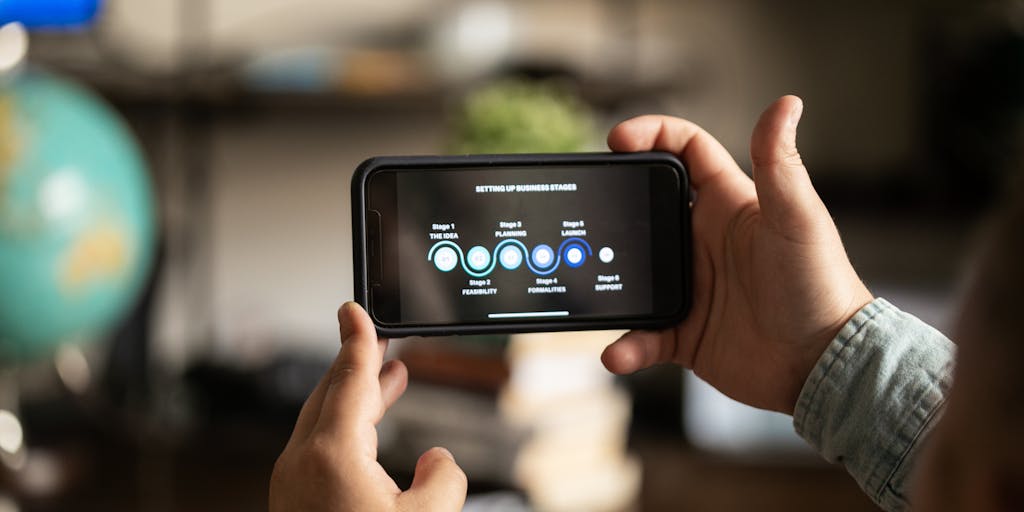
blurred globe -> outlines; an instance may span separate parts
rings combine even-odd
[[[99,339],[127,313],[135,301],[149,271],[153,256],[154,224],[153,198],[144,162],[126,126],[114,112],[93,94],[66,80],[38,71],[26,70],[0,84],[0,363],[47,355],[59,344]]]

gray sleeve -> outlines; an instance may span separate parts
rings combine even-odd
[[[844,326],[819,359],[804,385],[795,408],[793,421],[797,432],[831,462],[842,464],[872,500],[888,511],[908,509],[906,496],[908,477],[923,440],[938,421],[950,389],[955,356],[955,345],[937,330],[879,298],[863,308]]]

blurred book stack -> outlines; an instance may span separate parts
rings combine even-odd
[[[499,393],[499,409],[504,420],[529,433],[517,453],[513,472],[516,483],[524,489],[536,510],[546,512],[579,511],[621,511],[633,509],[640,489],[641,471],[639,460],[627,453],[627,444],[632,402],[629,393],[615,384],[614,377],[601,364],[600,355],[604,347],[618,337],[619,332],[581,332],[577,333],[542,333],[511,336],[507,352],[510,371],[509,380]]]
[[[450,449],[473,483],[488,487],[513,487],[523,490],[535,510],[542,512],[580,511],[613,512],[633,510],[639,492],[641,472],[638,460],[626,452],[632,400],[600,363],[600,351],[620,333],[590,332],[517,335],[511,337],[442,339],[418,341],[403,344],[400,356],[410,369],[410,384],[405,396],[394,405],[380,426],[381,456],[385,466],[410,472],[419,454],[433,446],[442,445]]]
[[[512,469],[517,452],[526,432],[509,424],[502,418],[497,405],[497,394],[509,379],[509,370],[505,357],[507,336],[456,338],[429,338],[398,343],[398,356],[409,368],[410,381],[406,393],[389,410],[378,428],[381,462],[388,468],[411,473],[420,454],[434,446],[443,446],[449,449],[472,482],[481,483],[488,487],[507,487],[513,485]]]

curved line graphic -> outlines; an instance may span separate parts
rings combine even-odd
[[[471,272],[465,266],[463,262],[465,258],[459,245],[450,241],[441,241],[434,244],[428,252],[427,260],[432,262],[435,251],[441,247],[448,246],[454,248],[459,258],[460,265],[468,272]]]
[[[427,260],[432,261],[435,253],[439,248],[447,246],[455,250],[459,258],[460,265],[469,276],[479,278],[484,277],[493,271],[498,263],[498,257],[502,248],[508,245],[514,245],[523,252],[523,261],[529,269],[537,275],[544,276],[551,274],[560,266],[563,254],[574,242],[585,248],[588,256],[592,256],[592,249],[588,242],[578,237],[563,239],[556,252],[556,259],[550,268],[542,270],[535,267],[532,263],[529,251],[525,244],[517,239],[505,239],[496,244],[491,254],[491,260],[489,266],[484,270],[478,272],[471,269],[467,266],[465,256],[461,248],[457,243],[447,240],[437,242],[428,250]]]
[[[573,242],[577,242],[583,246],[586,249],[588,257],[593,255],[591,247],[588,242],[578,237],[574,237],[565,239],[559,246],[558,251],[560,255],[569,243]]]
[[[565,239],[559,246],[559,254],[566,254],[573,247],[580,247],[581,249],[585,249],[587,256],[592,256],[592,250],[588,242],[580,238],[574,238]],[[577,268],[583,264],[583,260],[576,264],[572,264],[567,260],[566,264],[572,268]]]

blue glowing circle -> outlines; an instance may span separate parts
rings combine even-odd
[[[584,248],[577,244],[572,244],[567,247],[565,251],[565,260],[567,265],[572,268],[577,268],[584,263],[586,256]]]
[[[544,269],[551,267],[555,262],[555,254],[552,248],[545,244],[541,244],[533,248],[531,255],[531,259],[534,265],[539,268]]]

